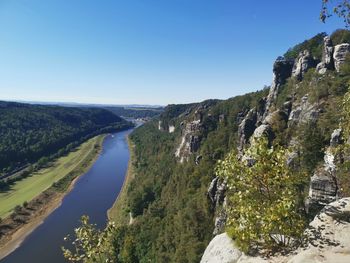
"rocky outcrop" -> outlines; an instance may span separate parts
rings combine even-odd
[[[335,177],[333,175],[322,169],[320,171],[316,171],[311,178],[309,193],[309,199],[310,201],[309,206],[309,210],[312,209],[312,206],[316,206],[314,210],[318,210],[317,208],[321,207],[333,201],[335,201],[337,193],[337,185]]]
[[[163,131],[162,122],[163,121],[158,121],[158,129],[159,131]]]
[[[182,131],[182,136],[180,144],[177,149],[175,153],[175,156],[180,159],[180,162],[183,162],[184,160],[188,160],[188,157],[199,149],[201,139],[200,132],[202,125],[200,120],[196,120],[186,124],[184,129]]]
[[[336,71],[340,72],[341,65],[345,63],[348,53],[349,55],[350,49],[350,44],[346,43],[344,43],[342,44],[336,45],[334,49],[333,60],[334,58],[334,64]]]
[[[327,205],[322,210],[309,225],[305,233],[307,239],[307,243],[293,251],[287,255],[280,255],[268,258],[257,255],[254,257],[246,255],[240,251],[230,237],[225,233],[215,236],[209,244],[204,253],[201,262],[213,262],[218,263],[222,262],[239,263],[325,263],[329,262],[344,263],[350,262],[350,198],[343,198]]]
[[[216,215],[215,221],[213,235],[217,235],[223,232],[226,224],[227,216],[226,212],[223,210],[222,212],[221,210],[217,217]]]
[[[217,189],[217,185],[218,183],[219,177],[215,177],[211,182],[207,191],[208,196],[212,203],[215,204],[216,202],[215,197]]]
[[[274,103],[281,85],[285,84],[286,80],[291,76],[294,63],[294,61],[292,60],[288,60],[282,57],[278,57],[273,66],[273,81],[267,98],[265,107],[266,109],[263,118],[269,113],[270,108],[273,104]]]
[[[169,125],[169,128],[168,129],[169,133],[173,133],[175,130],[175,126],[173,125]]]
[[[335,129],[332,134],[331,137],[330,141],[330,145],[331,147],[335,147],[340,144],[343,143],[342,138],[342,129]]]
[[[215,177],[210,184],[209,188],[208,189],[207,194],[217,214],[215,219],[213,235],[217,235],[223,231],[226,223],[227,215],[226,217],[225,204],[225,193],[227,189],[227,185],[226,182],[221,182],[219,178],[220,177]]]
[[[201,160],[202,160],[202,155],[197,155],[199,156],[196,156],[195,160],[195,164],[198,165],[199,165]]]
[[[254,140],[258,139],[264,136],[268,139],[270,145],[275,136],[273,131],[270,125],[268,124],[263,124],[256,128],[251,138],[251,142],[253,145],[254,141]]]
[[[301,123],[316,122],[320,113],[319,105],[315,103],[313,104],[309,103],[308,97],[307,93],[302,99],[301,97],[301,102],[298,104],[293,105],[293,108],[289,115],[288,122],[288,126],[290,126],[297,125]]]
[[[235,246],[233,240],[225,233],[224,233],[214,237],[213,239],[209,244],[204,253],[200,262],[203,263],[233,263],[237,262],[240,257],[241,257],[242,253],[239,249],[235,248]]]
[[[308,50],[305,50],[299,54],[294,64],[292,71],[292,76],[297,78],[300,82],[303,79],[304,75],[308,69],[316,66],[316,63],[314,59]]]
[[[170,133],[173,133],[175,130],[175,126],[173,125],[167,125],[167,123],[165,123],[161,120],[159,120],[158,123],[158,130],[161,131],[166,131]]]
[[[207,192],[208,196],[215,207],[219,207],[218,206],[223,204],[225,198],[225,194],[227,187],[227,185],[225,181],[222,182],[219,178],[220,177],[215,177],[210,184],[210,185]]]
[[[243,120],[240,124],[238,128],[238,139],[239,137],[238,147],[239,151],[242,151],[247,142],[249,142],[250,137],[252,136],[256,128],[257,117],[257,113],[255,109],[251,109],[244,118]]]
[[[316,170],[314,174],[311,178],[308,198],[307,203],[307,208],[311,214],[318,210],[325,205],[336,200],[338,192],[338,187],[336,177],[336,168],[335,161],[334,148],[341,142],[341,129],[337,129],[332,132],[330,142],[330,146],[325,150],[324,161],[324,166],[320,169]]]
[[[326,73],[327,70],[333,70],[334,68],[334,63],[333,56],[334,48],[330,37],[328,36],[327,35],[324,39],[324,44],[322,56],[322,61],[317,65],[316,69],[319,74],[323,74]]]

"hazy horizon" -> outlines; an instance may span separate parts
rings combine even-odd
[[[1,1],[0,6],[0,26],[2,34],[0,45],[0,100],[123,105],[135,104],[158,105],[198,102],[208,99],[225,99],[238,95],[262,89],[264,85],[270,85],[272,78],[272,65],[277,56],[282,55],[290,47],[320,32],[330,33],[336,29],[344,26],[340,19],[332,18],[324,24],[319,21],[321,0],[277,2],[259,1],[248,3],[242,0],[233,2],[228,0],[217,2],[206,0],[149,1],[146,3],[138,1],[61,1],[17,0],[15,1]]]

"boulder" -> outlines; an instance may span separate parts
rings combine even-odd
[[[242,255],[242,252],[238,249],[236,248],[234,243],[232,239],[225,233],[224,233],[214,237],[209,244],[204,253],[200,262],[203,263],[236,263]]]
[[[294,64],[292,71],[292,76],[297,78],[299,81],[302,80],[304,75],[308,69],[316,66],[315,60],[313,58],[308,50],[305,50],[299,54]]]
[[[344,64],[347,56],[350,51],[350,44],[346,43],[341,44],[337,45],[336,45],[334,49],[333,60],[334,58],[334,65],[337,72],[339,72],[342,64]]]

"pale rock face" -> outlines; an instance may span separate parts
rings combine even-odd
[[[330,146],[334,147],[342,143],[342,129],[337,129],[333,131],[332,136],[331,134]]]
[[[313,104],[309,103],[308,98],[308,94],[306,94],[301,100],[300,104],[299,105],[295,105],[289,115],[288,122],[288,126],[300,124],[301,123],[314,122],[318,119],[319,113],[319,109],[317,103]]]
[[[180,144],[179,145],[177,149],[176,148],[175,156],[179,158],[181,163],[188,159],[190,155],[197,151],[199,149],[201,137],[197,134],[200,130],[202,125],[200,120],[196,120],[186,124],[184,130],[183,128],[183,133]]]
[[[175,130],[175,126],[171,125],[170,124],[168,131],[170,132],[168,133],[173,133]]]
[[[334,65],[337,72],[339,72],[341,65],[345,63],[346,58],[350,51],[350,44],[346,43],[341,44],[337,45],[336,45],[334,49],[333,60],[334,58]]]
[[[212,241],[209,244],[204,253],[200,262],[203,263],[234,263],[238,262],[239,258],[241,257],[242,253],[239,249],[235,248],[234,242],[232,240],[226,233],[224,233],[214,237]]]
[[[278,57],[273,66],[273,80],[268,96],[266,100],[265,108],[266,108],[264,115],[262,119],[264,119],[269,112],[270,107],[271,107],[276,99],[279,89],[281,85],[285,84],[286,81],[291,75],[294,62],[293,60],[286,60],[286,59],[282,57]]]
[[[298,80],[302,80],[304,75],[308,69],[315,66],[315,61],[308,50],[304,50],[306,51],[301,52],[297,58],[293,67],[292,72],[292,76],[297,78]]]
[[[320,212],[310,224],[310,228],[306,231],[310,241],[308,246],[303,249],[299,249],[295,255],[290,257],[286,262],[291,263],[317,262],[324,263],[328,262],[341,263],[346,263],[350,262],[350,219],[349,215],[350,211],[350,198],[344,198],[329,204]]]
[[[254,140],[260,138],[264,136],[268,139],[269,143],[271,143],[274,138],[274,134],[270,125],[268,124],[263,124],[256,128],[251,138],[251,144],[254,144]]]
[[[309,197],[312,203],[314,203],[320,205],[324,205],[329,203],[333,201],[335,201],[337,193],[337,188],[336,179],[330,174],[326,171],[324,170],[316,171],[316,172],[311,178],[310,186],[309,191]]]
[[[241,151],[249,140],[249,138],[253,135],[255,128],[256,130],[257,114],[255,109],[251,109],[244,118],[242,122],[240,124],[238,128],[238,134],[239,140],[238,149]]]
[[[332,132],[330,142],[330,146],[325,150],[324,161],[324,165],[323,169],[317,170],[311,178],[309,192],[309,196],[307,202],[308,207],[311,211],[320,207],[336,200],[338,196],[338,187],[336,177],[336,168],[334,151],[334,147],[341,143],[341,129],[337,129]]]
[[[333,56],[334,48],[331,40],[329,36],[326,36],[324,39],[324,44],[322,57],[322,61],[317,65],[316,69],[319,74],[325,74],[327,70],[333,70],[334,68],[334,63]]]
[[[224,229],[226,222],[227,216],[225,212],[223,212],[219,214],[215,219],[215,225],[213,233],[213,235],[216,235],[222,232]]]
[[[216,202],[215,197],[217,189],[217,185],[218,183],[219,177],[215,177],[211,182],[207,191],[208,196],[213,204],[217,203]]]
[[[158,124],[158,130],[162,131],[162,121],[159,121]]]

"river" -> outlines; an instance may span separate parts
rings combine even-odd
[[[74,233],[73,231],[79,224],[79,220],[82,215],[89,215],[91,223],[95,223],[100,228],[106,227],[107,219],[107,211],[113,204],[121,189],[127,169],[129,157],[129,151],[126,137],[131,131],[131,129],[113,134],[106,137],[103,143],[103,148],[101,154],[88,172],[80,177],[75,184],[75,187],[64,198],[60,207],[50,214],[39,227],[34,230],[15,251],[0,261],[2,263],[59,263],[66,262],[62,255],[61,246],[68,244],[62,240],[66,235]]]

